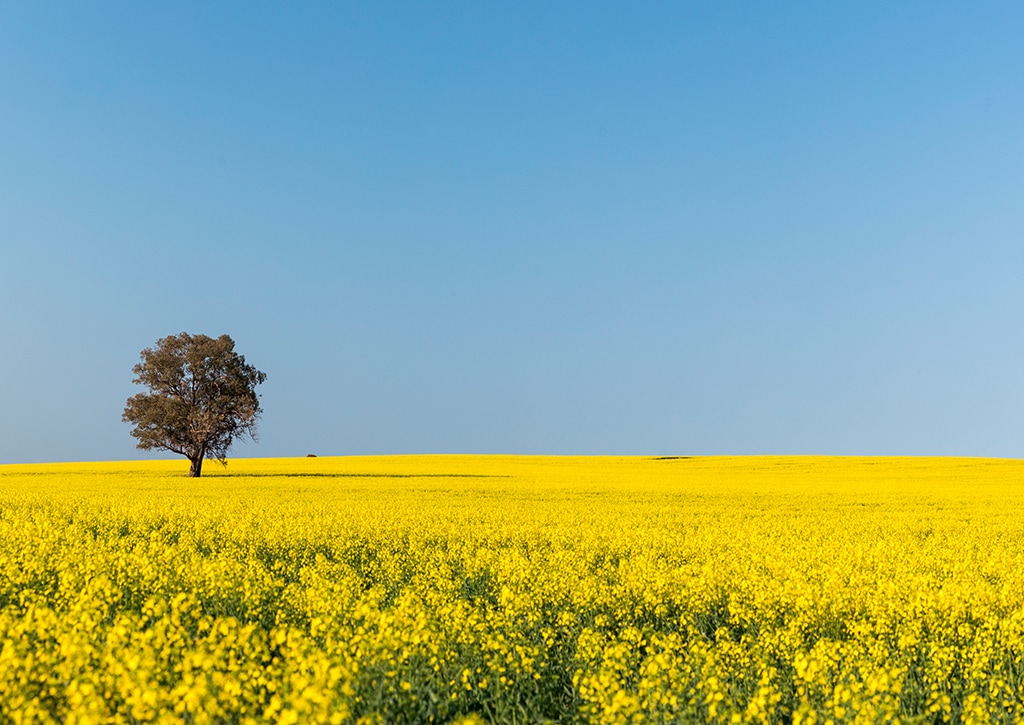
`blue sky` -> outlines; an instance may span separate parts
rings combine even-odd
[[[404,453],[1024,455],[1024,85],[1024,10],[1015,4],[853,3],[407,3],[26,3],[0,7],[0,463],[141,457],[120,418],[140,349],[176,332],[232,335],[241,354],[266,373],[260,443],[235,446],[235,456]]]

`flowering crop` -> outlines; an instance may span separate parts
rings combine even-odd
[[[382,723],[461,722],[663,723],[1016,722],[1024,717],[1024,463],[1006,460],[915,458],[743,457],[669,459],[470,456],[466,455],[236,460],[200,479],[185,478],[178,461],[0,466],[0,721],[18,723]]]

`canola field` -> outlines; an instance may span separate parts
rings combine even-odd
[[[1024,463],[1012,460],[794,457],[600,458],[471,456],[399,456],[237,460],[190,480],[184,460],[0,466],[0,721],[16,723],[677,723],[1024,722]]]

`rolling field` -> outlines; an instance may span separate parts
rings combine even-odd
[[[0,466],[0,722],[378,723],[465,722],[528,723],[794,722],[1024,722],[1024,463],[1010,460],[915,458],[719,457],[670,459],[475,456],[471,455],[231,460],[227,468],[210,463],[203,479],[188,479],[186,461]]]

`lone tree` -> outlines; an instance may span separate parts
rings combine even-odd
[[[204,458],[215,458],[224,465],[227,451],[234,439],[246,434],[256,441],[256,424],[261,411],[255,387],[265,381],[266,376],[234,351],[234,342],[227,334],[214,339],[204,335],[182,333],[157,340],[156,347],[143,349],[139,363],[134,366],[134,383],[144,385],[149,392],[139,393],[128,399],[122,419],[137,426],[131,433],[140,449],[164,449],[187,457],[191,463],[189,477],[200,477]]]

